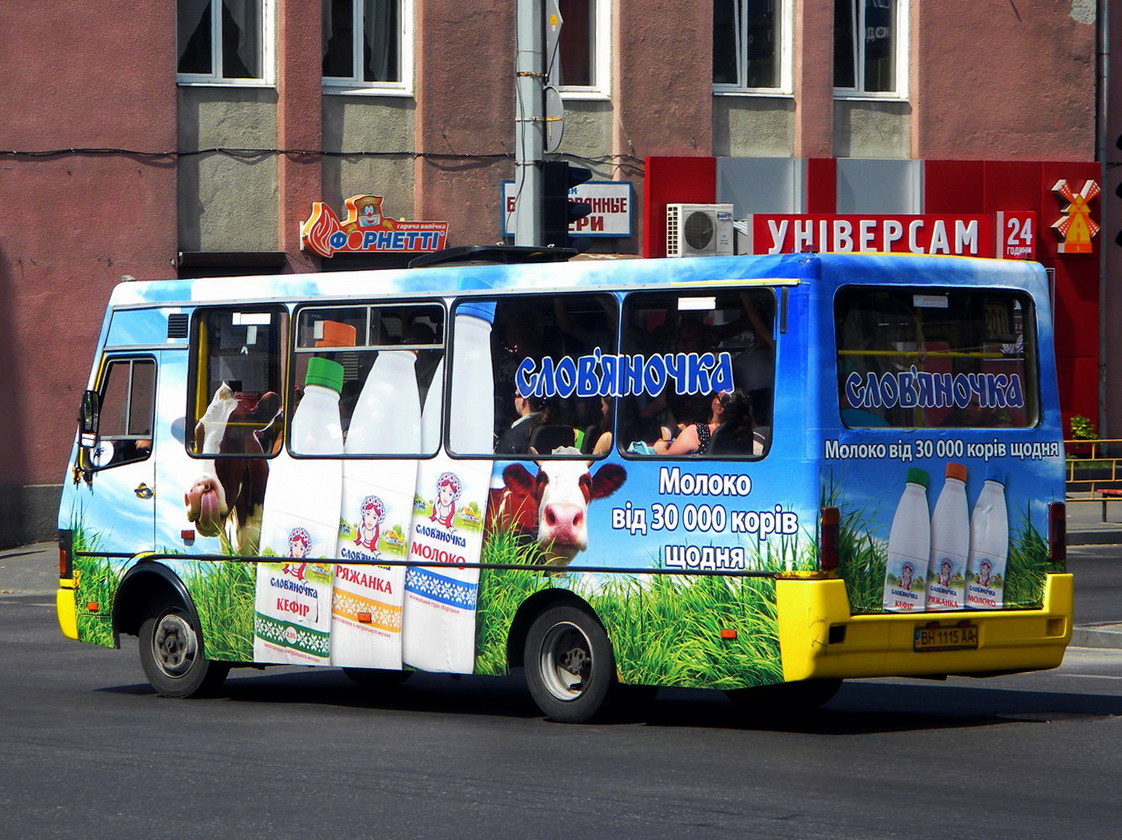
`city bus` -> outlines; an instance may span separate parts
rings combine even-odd
[[[136,635],[143,671],[157,694],[180,697],[215,693],[233,666],[336,666],[368,690],[390,685],[414,673],[505,675],[522,668],[535,704],[554,721],[586,722],[626,698],[670,686],[724,690],[747,709],[767,697],[790,709],[822,704],[846,678],[1003,674],[1057,667],[1071,638],[1073,587],[1065,568],[1063,451],[1047,275],[1036,263],[951,257],[804,253],[774,256],[465,263],[437,259],[406,269],[122,283],[111,294],[81,411],[60,509],[58,619],[65,637],[115,648],[122,634]]]

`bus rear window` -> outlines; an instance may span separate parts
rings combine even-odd
[[[835,301],[838,389],[841,417],[846,426],[856,428],[881,427],[933,428],[958,427],[1021,428],[1034,426],[1038,419],[1034,311],[1029,296],[1015,291],[984,289],[947,289],[850,286],[839,291]]]

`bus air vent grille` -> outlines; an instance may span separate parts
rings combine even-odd
[[[167,339],[184,339],[188,337],[188,327],[189,317],[185,314],[171,314],[168,316]]]

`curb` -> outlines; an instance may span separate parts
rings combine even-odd
[[[1090,530],[1074,531],[1069,530],[1067,534],[1067,546],[1102,545],[1113,545],[1122,544],[1122,530],[1111,529],[1095,531]]]
[[[1087,625],[1073,627],[1071,645],[1078,647],[1108,649],[1117,649],[1122,648],[1122,624],[1114,623]]]

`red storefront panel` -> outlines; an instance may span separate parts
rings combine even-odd
[[[644,257],[666,257],[666,205],[680,203],[716,203],[716,157],[651,157],[646,159],[646,176],[644,202],[643,246],[642,253]]]

